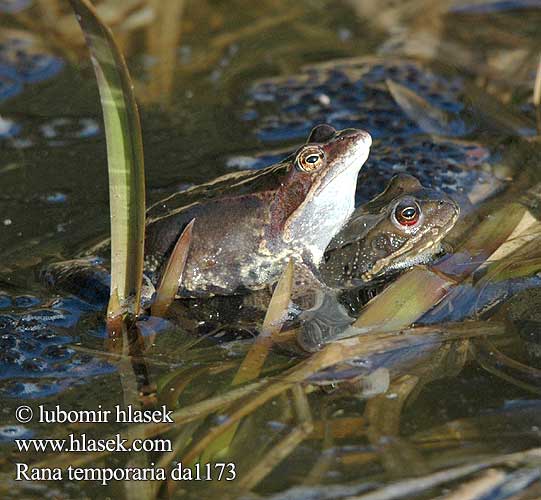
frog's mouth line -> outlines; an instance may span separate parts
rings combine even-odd
[[[414,248],[420,238],[410,240],[398,251],[378,261],[370,270],[365,272],[361,277],[364,281],[368,282],[379,276],[383,275],[385,270],[399,269],[401,266],[393,266],[392,263],[399,257],[405,254]],[[423,247],[417,248],[416,257],[422,256],[426,252],[442,241],[444,234],[441,237],[430,241]],[[416,261],[413,257],[410,263],[415,264],[420,262],[423,260]],[[408,263],[404,262],[404,268]]]

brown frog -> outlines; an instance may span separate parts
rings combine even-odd
[[[356,129],[336,130],[328,125],[319,125],[313,129],[306,143],[292,155],[280,162],[259,171],[240,172],[222,177],[211,182],[173,195],[157,203],[148,210],[145,247],[145,274],[154,286],[158,284],[173,247],[189,222],[195,219],[188,257],[177,293],[177,297],[201,297],[236,294],[245,290],[261,289],[277,280],[290,257],[313,270],[318,267],[328,244],[354,211],[354,196],[358,173],[367,158],[372,140],[367,132]],[[48,269],[48,281],[72,292],[79,275],[85,275],[88,281],[89,268],[96,263],[78,260],[68,267],[68,262],[54,265]],[[107,256],[108,247],[101,247],[101,252]],[[96,279],[92,278],[88,282],[96,286]],[[86,269],[85,273],[78,273],[76,269]],[[107,275],[102,269],[102,278]]]
[[[354,194],[358,172],[368,157],[371,140],[369,133],[355,129],[348,129],[339,132],[327,125],[320,125],[313,130],[306,143],[291,156],[279,163],[257,172],[232,174],[185,192],[176,194],[149,208],[145,247],[146,259],[145,270],[154,283],[158,282],[166,262],[178,238],[187,224],[195,218],[190,250],[178,292],[179,296],[207,296],[211,294],[231,294],[243,289],[257,289],[276,281],[289,257],[293,257],[311,267],[317,267],[329,242],[345,223],[354,209]]]

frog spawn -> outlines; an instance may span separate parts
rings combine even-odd
[[[26,117],[14,119],[7,115],[0,117],[0,145],[15,149],[25,149],[35,147],[61,147],[76,143],[80,141],[92,139],[100,136],[102,132],[101,127],[96,119],[92,117],[60,117],[52,118]]]
[[[387,79],[400,84],[420,95],[430,104],[454,115],[457,135],[467,128],[459,116],[464,107],[461,101],[462,83],[460,79],[438,75],[414,61],[384,60],[373,58],[364,58],[326,63],[307,67],[300,75],[263,81],[255,84],[249,92],[248,108],[243,118],[253,121],[257,120],[256,135],[265,142],[301,138],[319,123],[328,123],[338,129],[363,126],[376,138],[419,135],[422,131],[419,126],[400,111],[386,84]]]
[[[24,31],[6,30],[0,33],[0,103],[20,95],[31,85],[46,81],[58,75],[64,67],[64,61],[41,46],[38,40]],[[96,119],[92,117],[75,117],[69,116],[50,118],[41,118],[37,116],[17,117],[9,116],[3,113],[0,117],[0,146],[10,147],[20,149],[31,147],[54,146],[63,146],[77,140],[86,139],[98,136],[101,132],[101,128]],[[24,7],[24,2],[5,2],[4,9],[8,11],[12,8]],[[3,5],[0,4],[0,13]]]
[[[47,80],[57,75],[64,66],[64,61],[60,58],[51,54],[40,46],[35,38],[22,31],[6,30],[2,35],[0,41],[0,102],[15,96],[21,92],[25,85],[37,83]]]
[[[375,138],[369,159],[359,175],[356,196],[357,205],[368,201],[378,194],[394,174],[402,172],[417,176],[423,185],[458,197],[461,203],[477,203],[498,191],[503,183],[490,172],[491,152],[481,144],[454,139],[469,132],[461,114],[463,110],[461,80],[437,74],[414,61],[393,60],[383,61],[372,57],[321,64],[308,67],[298,76],[272,79],[255,84],[249,92],[250,97],[244,119],[254,122],[256,134],[263,142],[290,141],[298,139],[316,123],[327,123],[339,127],[359,127],[367,129]],[[405,114],[388,90],[387,79],[398,83],[419,95],[430,105],[444,112],[452,118],[448,133],[453,139],[435,139],[423,132],[422,128]],[[251,158],[246,156],[228,159],[228,167],[259,168],[276,161],[284,152],[266,153]]]
[[[412,137],[407,139],[399,138],[374,141],[368,159],[358,175],[356,193],[356,206],[365,203],[377,196],[395,174],[406,173],[417,177],[423,186],[440,191],[458,198],[463,203],[476,203],[500,189],[503,183],[486,170],[491,153],[482,145],[465,141],[442,140],[435,141],[425,138]],[[252,157],[244,156],[232,157],[227,160],[228,168],[260,169],[276,162],[285,156],[292,153],[294,149],[281,149],[257,154]]]
[[[78,321],[81,314],[89,307],[76,299],[55,300],[50,306],[44,306],[39,298],[32,296],[17,296],[13,297],[6,293],[0,292],[0,395],[5,397],[28,398],[44,397],[56,394],[89,377],[110,373],[115,369],[110,365],[89,355],[79,353],[69,345],[75,340],[68,332]]]

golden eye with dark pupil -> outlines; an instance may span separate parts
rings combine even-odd
[[[402,225],[406,226],[410,226],[414,225],[418,222],[419,218],[419,212],[416,206],[408,206],[404,207],[402,206],[398,206],[395,211],[395,216],[398,222]]]
[[[320,169],[324,163],[325,157],[324,153],[319,148],[315,147],[309,147],[299,153],[296,160],[298,167],[302,170],[306,172],[311,172]]]

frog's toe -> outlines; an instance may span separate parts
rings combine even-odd
[[[301,329],[297,337],[298,344],[305,350],[309,352],[313,352],[321,349],[323,345],[340,337],[343,332],[347,330],[354,320],[348,314],[345,309],[338,301],[336,295],[324,294],[320,303],[313,308],[303,312],[300,316],[301,324]]]

